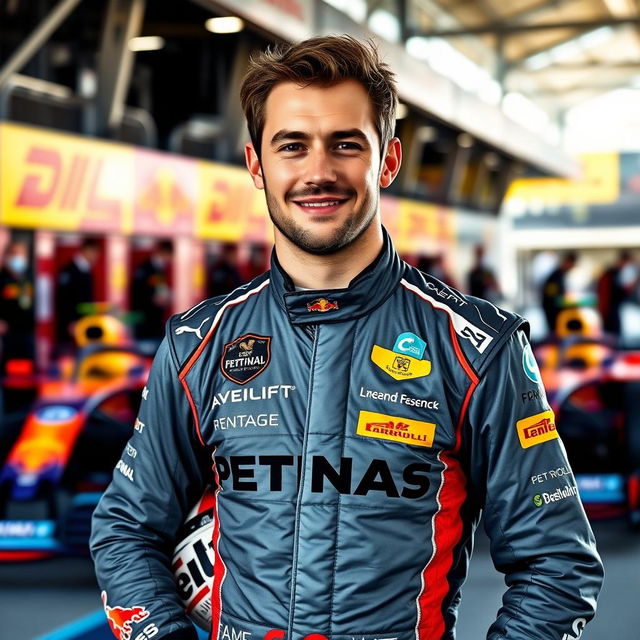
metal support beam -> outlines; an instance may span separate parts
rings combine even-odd
[[[565,5],[575,1],[576,0],[552,0],[551,2],[548,0],[543,0],[535,5],[530,6],[524,9],[516,11],[515,13],[510,14],[503,19],[506,22],[516,22],[520,23],[527,20],[533,19],[552,11],[557,11]]]
[[[615,61],[615,62],[603,60],[601,61],[592,61],[572,63],[552,62],[547,66],[534,69],[526,69],[526,74],[538,74],[546,72],[550,70],[567,72],[580,71],[605,70],[626,71],[638,75],[640,68],[640,60]],[[520,65],[512,67],[513,71],[521,66]]]
[[[57,6],[47,15],[31,34],[14,53],[0,70],[0,88],[15,73],[21,70],[24,65],[28,62],[76,7],[83,0],[61,0]]]
[[[511,183],[516,177],[522,173],[524,168],[523,164],[518,161],[503,157],[501,170],[498,174],[499,178],[496,187],[494,202],[489,205],[497,209],[502,202]]]
[[[465,28],[428,31],[417,31],[411,35],[426,37],[434,37],[445,38],[484,34],[509,35],[525,32],[567,29],[593,29],[605,26],[617,26],[627,24],[640,25],[640,17],[617,18],[611,17],[604,17],[598,20],[550,22],[531,24],[512,24],[501,22],[496,22],[478,26],[470,26]]]
[[[383,0],[370,0],[367,4],[367,8],[366,15],[367,19],[378,9],[383,5]]]
[[[473,205],[480,205],[481,207],[485,204],[486,196],[485,192],[489,178],[489,167],[485,159],[489,153],[496,153],[494,152],[486,152],[478,159],[476,173],[471,189],[471,193],[468,201]]]
[[[512,57],[507,64],[507,72],[519,67],[523,64],[525,60],[541,53],[547,52],[552,48],[575,39],[592,30],[589,28],[583,28],[585,29],[575,30],[565,36],[544,45],[528,51],[522,55],[517,57]]]
[[[400,32],[401,42],[406,42],[409,36],[408,26],[409,22],[409,15],[408,0],[396,0],[397,14],[400,26]]]
[[[89,123],[89,133],[103,137],[109,137],[119,125],[123,117],[126,94],[130,81],[134,57],[133,52],[129,50],[128,44],[130,39],[140,34],[145,8],[145,0],[109,0],[98,59],[97,79],[98,84],[93,122]]]
[[[487,17],[495,22],[503,21],[499,15],[487,0],[476,0],[476,3]]]
[[[442,194],[446,203],[451,203],[459,202],[459,197],[461,189],[463,176],[471,156],[471,147],[462,147],[458,144],[454,144],[447,159],[447,165],[445,169],[445,175]]]
[[[494,75],[496,80],[499,84],[502,91],[502,96],[506,93],[505,88],[506,84],[505,83],[508,71],[508,64],[506,60],[505,47],[506,40],[503,35],[499,35],[496,40],[496,58],[495,71]]]
[[[246,71],[251,53],[251,49],[247,41],[243,39],[238,44],[226,86],[223,90],[222,94],[227,96],[223,105],[224,128],[226,132],[227,160],[232,162],[243,155],[244,143],[248,138],[244,116],[239,101],[240,89],[244,75]]]
[[[526,94],[534,98],[557,97],[568,96],[573,93],[596,91],[602,93],[611,90],[630,87],[631,85],[619,80],[613,81],[608,78],[599,82],[593,76],[588,83],[582,82],[578,84],[561,88],[549,88],[533,89]]]

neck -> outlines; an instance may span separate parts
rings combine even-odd
[[[351,280],[375,260],[383,245],[383,237],[379,218],[376,218],[369,227],[355,242],[334,254],[328,255],[315,255],[302,250],[292,243],[275,228],[274,232],[276,252],[279,263],[292,280],[295,286],[307,289],[338,289],[347,288]]]

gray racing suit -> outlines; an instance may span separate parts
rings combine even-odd
[[[228,296],[209,300],[168,321],[166,337],[157,353],[132,438],[94,515],[91,545],[108,613],[123,611],[126,622],[111,625],[122,640],[196,638],[179,598],[169,562],[177,531],[213,473],[215,492],[211,602],[213,639],[453,640],[460,589],[467,572],[474,531],[482,511],[496,569],[505,574],[507,590],[488,640],[574,640],[594,614],[603,571],[527,337],[524,319],[481,300],[465,296],[400,261],[387,235],[380,256],[344,290],[296,291],[274,254],[271,270]]]

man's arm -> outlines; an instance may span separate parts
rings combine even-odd
[[[539,375],[524,332],[517,331],[490,365],[474,393],[469,410],[472,443],[470,464],[473,487],[484,505],[485,528],[491,540],[491,553],[496,568],[504,574],[508,588],[496,620],[488,632],[488,640],[577,640],[582,629],[595,613],[596,601],[603,578],[603,568],[596,550],[594,537],[577,494],[576,483],[572,473],[541,383],[534,382]]]
[[[140,632],[147,629],[145,637],[153,635],[159,640],[195,640],[197,636],[194,628],[185,616],[170,567],[175,535],[186,514],[201,495],[206,483],[207,456],[194,431],[191,409],[179,381],[176,363],[170,351],[169,338],[165,338],[157,352],[132,436],[114,472],[112,482],[102,498],[93,516],[91,548],[107,614],[112,613],[111,627],[117,637],[135,639]],[[115,624],[119,620],[123,626],[126,634]]]

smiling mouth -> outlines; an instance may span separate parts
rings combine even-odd
[[[349,200],[349,198],[334,198],[336,197],[319,200],[294,200],[293,202],[301,209],[307,213],[314,214],[331,214],[337,211],[340,207],[343,204]]]
[[[337,206],[346,200],[327,200],[329,201],[315,202],[296,202],[297,205],[306,208],[323,208]]]

